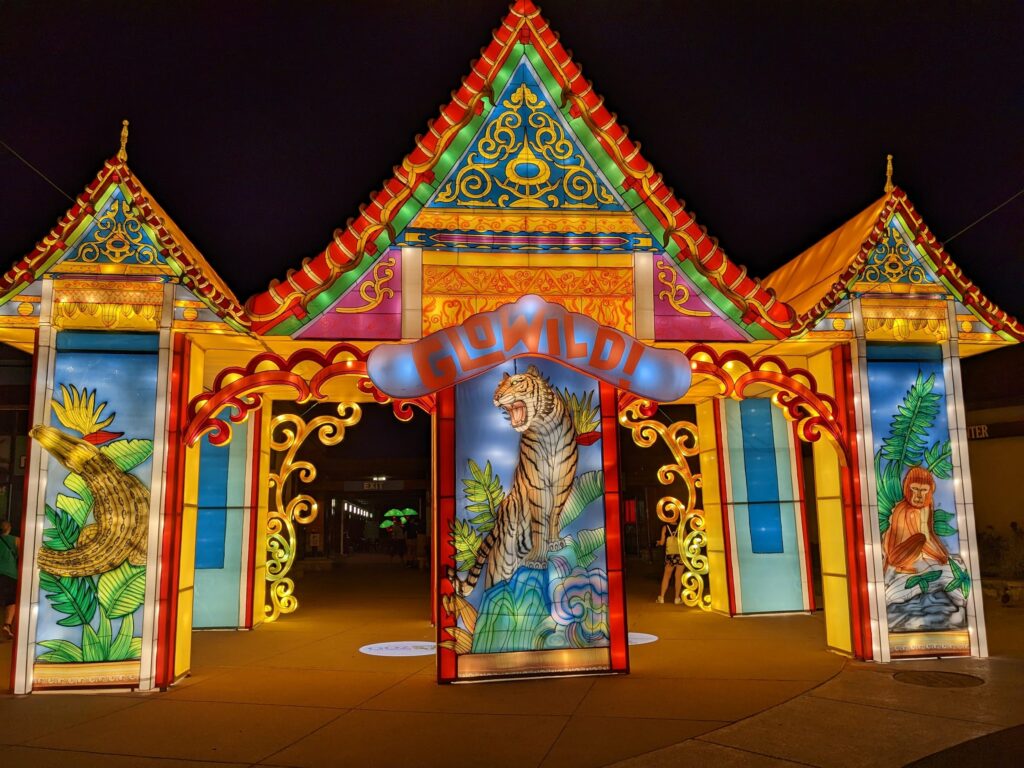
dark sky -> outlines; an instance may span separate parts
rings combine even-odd
[[[503,0],[428,2],[91,2],[0,2],[0,137],[74,196],[117,149],[121,118],[131,119],[130,166],[243,300],[318,251],[398,163],[456,85],[507,9]],[[734,260],[762,276],[850,218],[882,193],[885,153],[895,154],[896,178],[939,238],[947,239],[1024,187],[1024,2],[729,2],[714,0],[628,2],[549,0],[541,8],[645,153]],[[951,255],[993,300],[1019,316],[1024,314],[1024,195],[949,244]],[[0,262],[11,263],[30,249],[70,203],[0,148]]]

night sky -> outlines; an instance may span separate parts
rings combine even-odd
[[[320,250],[398,163],[465,73],[508,7],[502,0],[430,2],[92,2],[0,2],[0,137],[65,191],[75,196],[117,149],[121,118],[131,119],[129,163],[148,188],[243,300]],[[732,258],[762,277],[860,211],[882,193],[886,152],[895,154],[895,178],[942,241],[1024,188],[1024,2],[992,2],[579,2],[548,0],[541,9],[647,156]],[[1024,199],[1023,195],[947,245],[954,259],[1000,307],[1024,316]],[[71,203],[0,147],[0,261],[6,266],[26,254]]]

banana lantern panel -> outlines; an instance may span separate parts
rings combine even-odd
[[[87,334],[61,334],[55,369],[57,383],[51,405],[52,425],[36,425],[30,435],[49,457],[41,544],[36,555],[39,577],[37,652],[33,666],[34,689],[140,684],[146,588],[157,359],[146,337],[128,337],[128,344],[142,348],[134,352],[96,353]]]

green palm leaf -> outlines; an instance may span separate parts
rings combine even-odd
[[[107,660],[112,661],[122,661],[132,659],[132,644],[134,632],[134,622],[132,614],[127,614],[123,618],[117,634],[110,646]]]
[[[603,474],[602,470],[592,470],[576,477],[561,513],[560,522],[561,531],[566,529],[584,510],[587,506],[604,495]]]
[[[880,533],[885,533],[889,526],[892,511],[894,507],[903,497],[902,484],[899,465],[893,462],[886,462],[884,467],[881,462],[881,451],[875,457],[875,467],[876,487],[879,509],[879,523]]]
[[[951,440],[937,442],[925,452],[924,459],[924,465],[930,471],[939,479],[947,479],[951,478],[953,469],[951,453]]]
[[[41,641],[37,643],[40,646],[48,649],[48,651],[38,656],[37,661],[52,663],[79,663],[83,661],[83,653],[81,648],[68,640],[58,639],[53,640]]]
[[[94,500],[91,492],[79,474],[71,473],[64,480],[65,487],[77,494],[77,497],[58,493],[55,500],[55,506],[62,511],[70,515],[80,527],[84,527],[93,506]]]
[[[497,511],[505,495],[499,476],[494,474],[489,460],[482,469],[474,460],[470,459],[467,463],[471,478],[462,478],[465,496],[468,503],[466,509],[475,514],[471,521],[480,533],[486,533],[493,528]]]
[[[890,426],[890,433],[883,441],[881,452],[883,458],[896,463],[900,467],[920,466],[924,463],[927,437],[936,417],[939,413],[942,396],[934,391],[935,374],[931,374],[925,379],[920,371],[915,381],[898,407]]]
[[[463,572],[468,571],[474,563],[483,538],[468,522],[457,519],[452,522],[451,528],[452,538],[455,549],[455,558],[458,571]]]
[[[574,535],[572,545],[578,565],[583,568],[589,567],[596,558],[596,553],[605,543],[605,532],[603,528],[597,529],[587,529],[581,530]]]
[[[120,566],[99,576],[98,597],[104,612],[111,618],[118,618],[135,612],[145,600],[145,582],[146,570],[145,566],[135,566],[126,561]]]
[[[56,576],[41,570],[40,575],[40,584],[53,609],[59,613],[65,614],[65,618],[58,620],[58,624],[66,627],[89,625],[95,615],[98,603],[95,583],[92,577],[74,577]]]
[[[65,551],[73,548],[79,536],[81,528],[72,516],[65,512],[55,509],[49,505],[45,505],[44,515],[51,525],[43,531],[43,543],[47,548],[57,551]]]
[[[142,439],[120,439],[101,447],[100,451],[110,459],[123,471],[128,472],[145,462],[153,453],[153,441]]]

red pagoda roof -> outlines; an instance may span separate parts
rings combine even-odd
[[[915,244],[924,249],[937,275],[960,299],[965,306],[972,310],[996,332],[1002,332],[1019,341],[1024,341],[1024,324],[1001,309],[981,293],[980,289],[965,276],[930,230],[902,189],[893,186],[892,191],[877,200],[859,214],[764,279],[764,284],[797,312],[794,333],[812,326],[847,295],[852,285],[861,275],[872,252],[885,235],[887,225],[894,212],[900,212],[911,229]]]
[[[288,271],[283,281],[272,281],[268,290],[251,298],[245,305],[258,332],[268,330],[289,316],[305,317],[305,305],[335,282],[340,275],[377,251],[373,242],[383,231],[393,235],[392,219],[413,194],[420,183],[433,181],[433,167],[462,129],[482,110],[481,98],[491,93],[491,84],[517,44],[532,44],[561,86],[572,117],[581,117],[625,176],[624,187],[634,189],[686,258],[720,291],[742,310],[744,323],[757,323],[778,338],[789,336],[796,317],[794,311],[740,267],[730,261],[717,242],[696,221],[640,151],[640,144],[629,139],[627,130],[609,110],[531,0],[516,0],[489,44],[472,64],[470,73],[437,118],[430,122],[426,133],[415,138],[416,148],[394,169],[394,174],[343,229],[336,230],[332,240],[318,256],[303,260],[300,269]]]
[[[77,197],[75,203],[33,250],[0,276],[0,296],[6,295],[22,284],[27,285],[37,279],[61,254],[68,244],[65,239],[87,218],[96,213],[95,204],[111,184],[123,184],[130,194],[141,218],[156,234],[164,257],[179,266],[181,283],[191,290],[225,321],[239,329],[249,329],[250,322],[238,300],[197,249],[153,198],[119,154],[105,162],[98,174]]]

